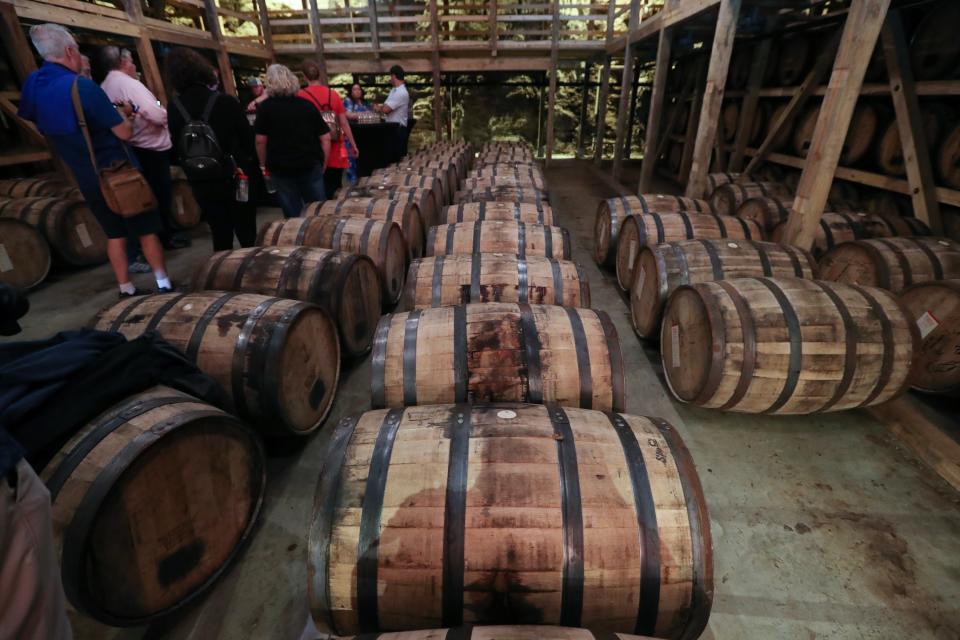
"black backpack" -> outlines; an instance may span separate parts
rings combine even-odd
[[[192,181],[209,181],[222,180],[233,175],[235,164],[231,156],[223,151],[211,126],[208,121],[218,95],[214,92],[210,97],[199,120],[193,119],[179,99],[175,98],[173,102],[181,114],[186,124],[181,131],[177,142],[180,164],[188,179]]]

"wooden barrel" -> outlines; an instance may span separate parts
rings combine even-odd
[[[776,77],[780,86],[789,87],[799,85],[807,74],[811,53],[810,40],[804,36],[796,36],[782,39],[779,43],[779,59],[776,68]]]
[[[744,182],[742,183],[730,183],[721,185],[713,192],[710,201],[715,213],[733,216],[741,204],[748,199],[758,197],[777,197],[786,198],[792,195],[784,184],[768,182]]]
[[[450,184],[454,185],[466,175],[467,169],[465,160],[460,153],[440,152],[413,156],[401,161],[397,166],[401,168],[428,169],[439,169],[446,172]]]
[[[40,232],[29,224],[16,219],[0,218],[0,283],[4,283],[19,289],[28,290],[38,285],[47,277],[51,264],[50,247]]]
[[[515,401],[557,404],[604,410],[624,409],[623,365],[616,331],[605,312],[579,308],[507,303],[486,303],[418,310],[383,316],[378,327],[372,354],[372,405],[376,408],[459,402]]]
[[[394,173],[362,178],[357,183],[357,187],[404,186],[430,190],[434,203],[434,211],[439,211],[447,204],[441,183],[436,177]]]
[[[821,218],[814,237],[813,254],[820,257],[837,245],[862,239],[917,235],[930,235],[929,228],[919,220],[907,217],[872,214],[861,212],[825,212]],[[780,242],[786,227],[786,221],[777,226],[771,234],[773,241]]]
[[[519,258],[512,254],[492,253],[459,254],[426,258],[412,262],[408,272],[404,293],[398,306],[398,310],[407,310],[485,302],[509,302],[539,304],[552,304],[571,307],[590,308],[590,291],[587,276],[579,265],[571,261],[539,257]]]
[[[906,176],[906,169],[897,120],[893,117],[882,131],[876,144],[875,157],[880,170],[887,175],[898,176]],[[929,150],[937,149],[942,126],[940,110],[931,108],[921,108],[921,121]]]
[[[662,364],[670,390],[679,399],[702,407],[752,413],[801,414],[848,409],[882,403],[895,397],[908,386],[911,361],[920,341],[913,322],[891,293],[878,289],[796,278],[745,278],[695,284],[678,288],[669,299],[664,312],[661,339]]]
[[[665,213],[636,214],[624,219],[618,237],[616,260],[616,272],[618,283],[622,289],[627,290],[631,287],[635,273],[637,256],[642,248],[655,244],[696,239],[717,239],[721,238],[762,240],[764,236],[761,229],[755,222],[733,216],[720,216],[709,214]]]
[[[488,202],[493,201],[530,203],[537,204],[550,202],[547,192],[531,187],[498,186],[494,187],[461,190],[456,193],[454,204],[469,202]]]
[[[855,108],[844,143],[840,161],[840,165],[849,166],[857,163],[869,152],[873,144],[878,126],[878,116],[876,110],[869,104],[859,103]],[[800,157],[805,158],[809,149],[820,111],[819,105],[815,105],[808,108],[800,120],[794,133],[793,142],[794,150]]]
[[[700,213],[713,213],[713,207],[708,201],[663,194],[643,194],[639,196],[623,196],[600,201],[594,223],[594,259],[600,266],[614,266],[619,229],[625,217],[639,213],[686,211]]]
[[[605,632],[594,633],[590,630],[556,626],[534,625],[492,625],[488,626],[470,626],[447,629],[408,631],[393,633],[379,633],[376,640],[618,640],[653,640],[649,637],[620,633],[612,635]],[[342,637],[342,640],[364,640],[361,636]]]
[[[412,160],[383,169],[375,170],[372,175],[377,176],[389,173],[436,177],[440,184],[443,196],[445,202],[450,202],[460,180],[457,165],[453,163],[429,163],[425,162],[418,164]]]
[[[482,202],[478,203],[463,203],[446,208],[439,224],[450,224],[464,222],[491,220],[512,220],[527,223],[554,225],[555,223],[552,207],[545,203],[538,204],[494,202]]]
[[[824,255],[820,262],[821,277],[826,280],[881,288],[897,293],[916,283],[939,280],[960,278],[960,243],[945,238],[929,237],[918,237],[904,238],[895,237],[855,241],[836,246]]]
[[[194,272],[193,291],[214,290],[244,292],[299,300],[316,304],[327,311],[338,327],[341,349],[345,356],[360,356],[370,349],[375,329],[380,317],[382,296],[379,272],[371,259],[365,256],[312,247],[275,246],[251,248],[220,252],[213,255]]]
[[[172,204],[169,219],[174,228],[187,230],[194,228],[199,225],[202,219],[202,213],[193,195],[192,189],[181,167],[173,166],[171,170],[172,188]]]
[[[258,438],[233,416],[175,389],[159,386],[129,398],[111,408],[80,429],[48,463],[41,475],[50,493],[54,534],[65,592],[75,609],[113,626],[140,625],[187,605],[206,592],[236,559],[251,536],[262,504],[266,478],[264,454]]]
[[[320,426],[332,403],[338,382],[340,353],[335,326],[328,314],[317,306],[298,301],[245,293],[199,292],[149,295],[123,300],[97,314],[95,329],[107,331],[119,331],[131,339],[149,330],[156,330],[203,371],[218,381],[231,396],[234,412],[240,417],[255,423],[263,435],[307,435]]]
[[[927,392],[956,394],[960,389],[960,279],[950,279],[913,285],[900,295],[900,301],[916,324],[922,343],[915,357],[912,384],[914,388]]]
[[[386,199],[412,203],[418,207],[424,226],[428,228],[437,223],[440,209],[437,208],[437,201],[434,197],[432,189],[428,189],[398,185],[369,185],[362,187],[344,188],[338,191],[338,199],[347,199],[357,197]]]
[[[899,215],[873,214],[869,217],[868,231],[872,237],[913,236],[931,236],[931,230],[924,222],[914,217]]]
[[[320,216],[307,218],[293,218],[269,222],[260,229],[257,244],[263,246],[310,246],[369,256],[380,272],[383,301],[388,304],[394,304],[401,294],[408,260],[408,254],[400,226],[393,222],[345,217]]]
[[[771,151],[778,151],[784,148],[790,140],[791,136],[791,131],[797,118],[793,117],[780,129],[774,137],[771,144]],[[772,110],[767,123],[766,138],[772,132],[773,128],[787,109],[789,103],[778,103]]]
[[[949,130],[940,146],[936,159],[937,170],[945,185],[954,189],[960,189],[960,122]]]
[[[100,264],[107,260],[107,238],[101,227],[84,201],[42,197],[32,197],[13,200],[0,201],[0,217],[16,218],[26,222],[40,231],[49,244],[56,258],[62,263],[73,266],[82,266]]]
[[[488,164],[475,169],[468,173],[467,178],[476,177],[489,177],[514,176],[531,177],[541,179],[545,177],[543,171],[538,165],[532,164],[523,164],[519,165],[511,163],[504,163],[502,164]]]
[[[546,181],[542,178],[532,176],[514,175],[501,175],[497,176],[488,176],[468,178],[462,184],[461,189],[467,191],[482,189],[495,189],[501,187],[523,189],[534,189],[546,191]]]
[[[522,258],[537,256],[567,260],[571,259],[571,247],[569,233],[565,228],[513,221],[487,220],[434,226],[430,229],[427,240],[426,255],[431,256],[482,253],[506,253]]]
[[[738,126],[740,114],[740,102],[737,100],[728,100],[724,105],[721,114],[721,120],[723,128],[723,133],[724,141],[731,144],[735,138]]]
[[[767,236],[779,225],[786,222],[793,205],[793,198],[775,197],[754,197],[743,201],[736,210],[736,216],[742,218],[755,221]]]
[[[738,43],[738,45],[733,53],[730,63],[727,78],[727,88],[735,90],[742,89],[746,86],[750,75],[750,71],[752,64],[753,48]]]
[[[735,182],[741,177],[741,173],[721,172],[715,172],[707,175],[707,198],[709,198],[716,189],[721,185]]]
[[[638,335],[649,340],[659,338],[662,313],[670,295],[681,286],[726,279],[750,277],[797,278],[817,278],[817,267],[812,255],[798,248],[786,245],[748,240],[693,240],[645,246],[641,251],[637,260],[636,276],[630,289],[630,302],[633,325]]]
[[[929,80],[942,79],[955,71],[960,57],[960,39],[957,38],[956,25],[960,24],[960,5],[954,0],[942,0],[935,5],[924,9],[923,16],[913,33],[910,48],[913,72],[916,80]]]
[[[412,259],[422,257],[423,253],[426,226],[418,206],[410,201],[391,200],[367,197],[365,198],[350,198],[320,202],[308,203],[301,214],[305,217],[310,216],[355,217],[379,220],[399,224]]]
[[[713,596],[713,562],[708,511],[693,462],[677,431],[662,419],[587,410],[511,403],[482,406],[450,405],[371,411],[338,422],[317,488],[308,540],[308,596],[314,620],[321,629],[338,635],[470,624],[560,624],[606,632],[603,639],[626,638],[614,632],[642,633],[674,639],[699,637],[708,620]],[[541,635],[534,626],[522,636],[492,635],[476,626],[472,638],[591,638],[595,636]]]
[[[20,178],[0,180],[0,196],[7,198],[17,199],[33,197],[59,197],[66,191],[73,190],[70,185],[60,179],[40,177],[36,178]]]

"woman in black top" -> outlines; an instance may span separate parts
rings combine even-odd
[[[251,181],[259,178],[255,151],[253,131],[238,100],[231,96],[211,91],[209,87],[217,83],[212,65],[196,51],[184,48],[174,48],[167,56],[165,67],[168,79],[177,94],[168,111],[168,122],[173,144],[174,163],[181,150],[181,133],[187,122],[180,108],[187,112],[190,120],[200,121],[209,101],[214,98],[207,122],[212,129],[224,155],[231,158]],[[211,228],[214,251],[231,250],[234,234],[242,247],[254,246],[256,238],[256,207],[251,196],[244,203],[236,200],[236,177],[230,174],[218,179],[206,180],[190,179],[191,189],[205,219]]]
[[[331,146],[330,131],[319,112],[312,104],[297,96],[300,86],[297,77],[286,66],[275,64],[267,68],[266,85],[269,98],[258,106],[255,125],[257,153],[261,169],[269,173],[277,190],[277,196],[286,218],[298,217],[306,203],[325,200],[324,173]]]

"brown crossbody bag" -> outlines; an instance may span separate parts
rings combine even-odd
[[[132,217],[157,208],[158,203],[149,185],[141,172],[136,168],[126,144],[121,142],[128,159],[116,162],[109,167],[102,169],[98,167],[92,142],[81,103],[78,88],[78,80],[75,80],[72,87],[72,99],[79,125],[85,140],[93,167],[99,179],[100,190],[108,207],[115,213],[123,217]]]

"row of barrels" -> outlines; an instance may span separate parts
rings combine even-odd
[[[622,410],[623,371],[618,338],[606,314],[589,309],[589,285],[581,268],[570,260],[569,236],[556,223],[546,196],[538,204],[511,199],[509,188],[481,194],[468,188],[428,231],[425,256],[411,262],[399,311],[382,317],[374,346],[371,391],[376,410],[342,419],[333,434],[317,491],[308,544],[309,599],[314,620],[321,630],[340,635],[404,631],[403,637],[592,638],[638,633],[670,638],[697,637],[707,622],[712,594],[712,567],[707,510],[693,464],[677,433],[664,421],[610,412]],[[500,177],[523,165],[525,175],[542,176],[528,148],[508,143],[481,148],[473,171]],[[454,627],[449,633],[416,629]],[[542,624],[582,627],[555,630]],[[532,625],[508,628],[468,625]],[[602,551],[617,548],[615,559]]]

